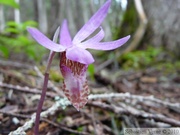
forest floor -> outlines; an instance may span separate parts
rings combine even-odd
[[[94,80],[88,77],[90,92],[94,96],[90,99],[85,107],[78,112],[72,105],[67,105],[69,106],[55,108],[53,113],[48,109],[56,103],[63,96],[61,88],[62,86],[62,81],[59,69],[57,66],[53,66],[50,75],[51,81],[49,84],[46,99],[44,103],[43,112],[47,113],[46,117],[42,118],[39,129],[41,134],[56,135],[78,134],[89,135],[93,134],[102,135],[116,135],[123,134],[123,128],[159,128],[180,127],[180,71],[179,69],[166,73],[164,69],[159,69],[152,67],[146,69],[135,71],[134,70],[128,71],[118,70],[120,71],[114,71],[103,68],[97,73],[95,73]],[[43,75],[44,70],[43,68],[17,62],[5,61],[0,60],[0,135],[6,135],[20,127],[26,127],[25,131],[28,135],[32,135],[33,126],[27,127],[26,123],[32,119],[32,116],[36,111],[38,100],[40,96],[43,79]]]

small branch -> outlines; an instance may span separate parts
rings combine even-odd
[[[53,87],[52,88],[57,94],[58,92],[58,96],[63,97],[65,97],[61,89],[60,91],[58,87],[56,87],[49,79],[49,83],[48,81],[49,85],[49,87]],[[37,66],[34,66],[34,69],[41,78],[44,78],[44,76]]]
[[[1,108],[0,113],[11,116],[16,117],[23,118],[27,119],[28,117],[28,119],[31,118],[30,116],[22,114],[17,114],[5,111],[4,112]]]
[[[15,90],[21,92],[30,93],[37,94],[41,94],[41,90],[39,90],[34,88],[30,88],[26,86],[27,87],[23,87],[16,85],[8,84],[0,82],[0,87],[5,88],[12,89],[10,90]],[[48,92],[47,91],[47,96],[51,98],[55,98],[53,97],[57,96],[57,94],[50,92],[52,93]]]
[[[89,95],[89,99],[91,100],[96,99],[107,99],[116,98],[125,100],[126,99],[133,99],[138,101],[142,103],[148,102],[152,102],[153,104],[157,104],[162,105],[168,107],[176,108],[180,108],[180,104],[178,103],[171,103],[163,101],[152,96],[145,97],[143,96],[132,95],[128,93],[112,93],[108,94],[105,94]],[[174,125],[179,125],[180,127],[180,122],[177,122],[177,121],[170,118],[165,117],[162,115],[157,114],[157,115],[152,114],[141,111],[138,111],[138,113],[136,113],[127,109],[117,106],[105,104],[101,102],[90,102],[92,103],[88,103],[88,105],[92,105],[103,109],[108,111],[112,111],[119,114],[119,113],[124,114],[132,114],[137,117],[150,118],[154,119],[158,121],[165,122]],[[65,109],[68,105],[72,104],[66,99],[68,98],[60,98],[59,100],[54,103],[54,105],[47,110],[42,112],[41,115],[42,119],[44,116],[44,118],[48,116],[49,115],[53,115],[60,107],[63,109]],[[30,128],[31,129],[35,119],[35,115],[34,113],[31,117],[31,119],[25,123],[21,128],[20,126],[17,130],[10,132],[10,134],[8,135],[16,135],[24,132]]]
[[[33,69],[33,66],[32,66],[28,64],[18,63],[20,62],[9,61],[5,60],[7,61],[1,60],[0,61],[0,66],[12,67],[16,68],[25,69]]]
[[[108,110],[118,114],[125,114],[129,115],[129,114],[133,115],[137,117],[140,117],[146,119],[154,119],[156,121],[167,123],[173,126],[178,126],[178,127],[180,126],[180,122],[176,120],[169,118],[161,114],[153,114],[138,110],[134,108],[130,107],[126,105],[125,104],[124,108],[122,108],[118,106],[105,104],[105,103],[94,101],[95,102],[91,102],[90,105],[92,105],[96,107],[101,108],[104,110]]]
[[[143,118],[146,119],[146,118],[150,119],[154,119],[156,121],[163,122],[169,124],[173,126],[180,126],[180,121],[174,120],[176,119],[168,118],[168,117],[161,114],[150,113],[143,111],[137,109],[130,106],[125,105],[127,104],[122,103],[121,103],[120,107],[121,106],[131,114],[137,117]]]
[[[112,98],[116,98],[125,100],[126,99],[134,99],[138,101],[139,102],[143,103],[148,102],[152,102],[152,103],[157,105],[158,103],[158,105],[168,107],[180,109],[180,103],[172,103],[160,100],[160,99],[155,98],[152,96],[145,96],[147,97],[143,96],[133,95],[129,93],[109,93],[107,94],[101,94],[91,95],[90,94],[89,99],[101,99],[106,98],[104,99],[110,98],[108,99]]]
[[[85,135],[91,135],[89,133],[83,132],[79,132],[75,130],[73,130],[64,126],[58,124],[54,122],[47,119],[41,119],[44,121],[54,126],[69,132],[72,133],[76,134],[80,135],[78,134]]]
[[[131,43],[130,44],[123,52],[123,54],[129,52],[137,48],[144,35],[145,34],[148,22],[148,20],[145,13],[143,8],[142,1],[140,0],[134,0],[136,9],[137,12],[140,20],[140,23],[135,33]],[[106,67],[111,64],[114,60],[115,59],[110,59],[106,61],[99,66],[98,66],[96,70],[97,74],[100,70]],[[119,54],[117,57],[121,56],[122,54]]]
[[[123,53],[126,53],[131,51],[135,49],[136,49],[143,37],[146,30],[147,25],[148,21],[148,20],[144,11],[143,6],[141,0],[134,0],[136,9],[140,20],[140,23],[137,30],[136,31],[132,41],[130,44]]]
[[[108,59],[108,60],[102,63],[98,66],[96,68],[96,73],[98,73],[103,69],[109,65],[115,60],[113,59]]]
[[[70,105],[70,102],[65,98],[63,98],[55,102],[53,106],[48,109],[48,110],[41,112],[41,117],[44,117],[45,118],[49,115],[53,115],[60,107],[64,109],[66,108],[66,106]],[[25,131],[31,128],[32,128],[33,125],[36,117],[35,118],[36,114],[34,113],[31,117],[31,119],[25,123],[24,124],[24,125],[20,127],[16,130],[9,133],[9,135],[15,135],[19,134],[24,135],[26,134]]]

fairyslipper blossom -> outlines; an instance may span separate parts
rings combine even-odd
[[[112,50],[117,48],[124,44],[129,40],[130,36],[127,36],[118,40],[107,42],[100,42],[104,37],[104,32],[101,26],[100,26],[102,22],[106,16],[111,3],[111,0],[107,0],[107,1],[90,19],[78,32],[73,39],[71,37],[68,28],[67,22],[65,19],[63,22],[60,33],[60,40],[59,44],[56,43],[47,38],[47,37],[38,30],[34,28],[29,28],[27,29],[28,31],[31,35],[39,44],[52,51],[58,52],[62,52],[60,54],[60,69],[62,74],[64,78],[63,90],[65,94],[70,101],[77,110],[81,108],[87,103],[88,99],[88,95],[89,91],[86,78],[86,73],[88,65],[94,62],[94,59],[90,52],[85,49],[106,50]],[[90,38],[88,37],[93,34],[98,28],[99,30],[96,35]]]

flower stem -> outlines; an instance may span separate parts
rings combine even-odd
[[[35,135],[39,135],[39,130],[40,116],[43,105],[44,100],[45,100],[47,88],[49,77],[49,72],[53,57],[54,57],[55,53],[56,52],[50,51],[49,57],[47,62],[47,66],[45,72],[44,78],[44,82],[41,95],[38,105],[37,109],[35,122],[34,133]],[[59,33],[59,27],[58,27],[54,35],[53,40],[55,42],[57,42],[58,37]]]
[[[48,86],[49,73],[45,73],[44,80],[44,82],[42,91],[41,95],[37,109],[36,116],[35,124],[34,133],[35,135],[39,135],[39,129],[40,115],[42,108],[44,100],[46,96],[47,84]]]
[[[39,130],[40,116],[42,109],[43,105],[46,95],[47,87],[49,78],[49,74],[50,66],[52,62],[52,60],[55,54],[55,52],[51,51],[49,55],[49,56],[46,69],[45,72],[44,78],[44,82],[41,95],[38,105],[37,109],[35,122],[34,133],[35,135],[39,135]]]

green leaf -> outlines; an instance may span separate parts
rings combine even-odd
[[[19,24],[14,21],[9,21],[6,23],[7,27],[12,27],[17,28]]]
[[[7,28],[3,31],[6,33],[8,33],[19,34],[19,33],[18,29],[14,28]]]
[[[1,53],[3,57],[8,58],[9,56],[9,50],[4,46],[0,46],[0,55]]]
[[[88,67],[88,71],[91,79],[94,80],[95,69],[94,64],[90,64]]]
[[[29,26],[33,27],[37,27],[38,25],[38,23],[34,21],[30,20],[29,21],[23,22],[22,25],[22,30],[25,31],[27,30],[25,29]]]
[[[13,7],[14,8],[19,8],[19,5],[14,1],[16,0],[0,0],[0,4],[1,4]]]
[[[19,41],[23,44],[25,45],[23,46],[26,46],[30,44],[32,42],[25,36],[21,35],[16,39]]]

